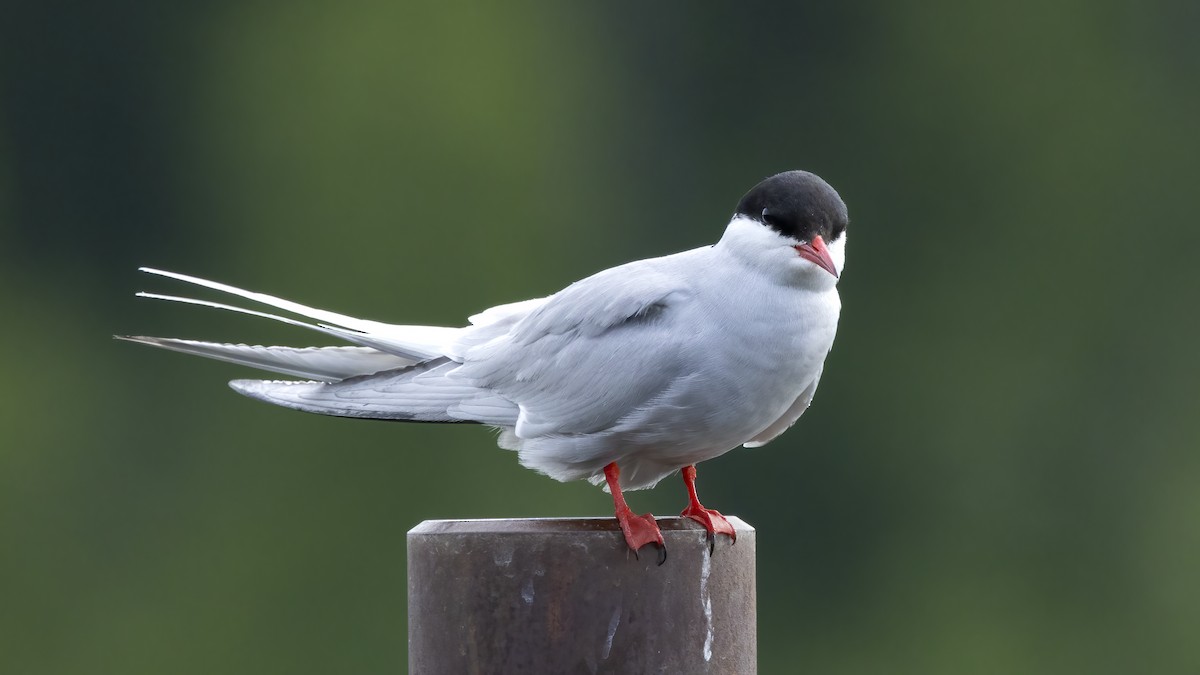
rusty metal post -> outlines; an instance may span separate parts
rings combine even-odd
[[[666,518],[658,520],[670,555],[661,567],[653,548],[644,548],[639,560],[627,548],[614,518],[426,521],[408,532],[409,673],[424,675],[575,673],[628,673],[751,674],[756,672],[755,530],[736,517],[729,518],[738,534],[736,545],[721,537],[711,558],[703,529],[690,519]]]

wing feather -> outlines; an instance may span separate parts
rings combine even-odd
[[[527,313],[504,327],[490,324],[465,328],[448,352],[463,363],[451,376],[492,391],[520,405],[521,414],[514,427],[519,439],[552,434],[585,434],[607,429],[651,401],[680,376],[681,348],[690,335],[678,328],[687,325],[691,317],[674,315],[689,295],[689,286],[657,258],[628,264],[593,275],[530,307]],[[637,339],[630,339],[629,331],[638,331]]]
[[[500,396],[445,376],[459,364],[444,358],[393,371],[351,378],[333,383],[248,380],[236,380],[229,383],[232,388],[242,394],[277,405],[313,413],[345,417],[424,422],[474,422],[508,427],[515,422],[518,410],[516,405]]]

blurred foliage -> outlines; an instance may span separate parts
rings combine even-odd
[[[592,270],[715,241],[738,196],[762,176],[796,166],[823,174],[848,201],[853,222],[842,328],[814,407],[796,429],[761,451],[740,450],[700,467],[704,501],[757,525],[760,541],[760,648],[762,673],[1185,673],[1200,669],[1200,448],[1196,180],[1200,173],[1200,6],[1193,2],[846,3],[824,6],[650,4],[302,2],[67,2],[10,5],[0,26],[0,295],[7,320],[0,342],[6,385],[0,393],[0,668],[5,673],[397,672],[405,661],[405,530],[426,518],[608,514],[609,498],[588,484],[558,484],[525,470],[482,429],[365,424],[274,409],[233,396],[222,383],[248,371],[110,341],[126,332],[270,343],[304,342],[312,336],[238,316],[134,301],[132,291],[162,284],[133,272],[140,263],[180,270],[383,321],[449,323],[493,304],[549,293]],[[631,497],[635,507],[669,515],[684,504],[682,486],[673,481]]]

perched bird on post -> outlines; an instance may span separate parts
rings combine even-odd
[[[516,451],[521,464],[560,481],[583,479],[608,487],[627,544],[634,551],[653,543],[665,560],[662,536],[652,515],[634,515],[621,491],[648,488],[680,470],[690,498],[682,514],[704,525],[712,545],[716,534],[736,535],[722,514],[702,506],[695,491],[696,464],[740,446],[760,447],[793,425],[810,404],[835,335],[841,305],[836,285],[845,263],[847,208],[834,189],[814,174],[792,170],[763,180],[742,197],[720,240],[711,246],[621,265],[587,277],[548,297],[497,306],[471,317],[465,328],[398,325],[358,319],[186,275],[146,268],[141,271],[220,291],[316,321],[312,323],[209,301],[147,293],[138,296],[231,310],[305,327],[356,345],[304,348],[255,346],[139,336],[119,338],[307,379],[303,381],[234,380],[229,385],[243,395],[297,410],[334,416],[416,422],[477,423],[500,428],[499,446]]]

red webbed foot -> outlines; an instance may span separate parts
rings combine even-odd
[[[707,538],[711,555],[715,549],[715,534],[725,534],[731,538],[732,542],[736,542],[736,533],[731,525],[724,516],[714,509],[707,509],[697,504],[691,505],[682,511],[680,515],[695,520],[705,527],[708,533]]]
[[[616,515],[628,546],[639,557],[638,552],[641,547],[652,544],[658,547],[659,557],[659,566],[666,561],[666,548],[661,532],[653,516],[649,513],[639,516],[627,509],[624,513],[618,511]]]
[[[736,543],[736,533],[733,527],[723,515],[714,509],[707,509],[699,502],[695,487],[696,471],[694,464],[682,469],[682,475],[689,492],[689,506],[682,511],[680,515],[695,520],[705,527],[711,556],[715,549],[715,534],[728,534],[732,542]]]
[[[662,565],[666,559],[666,546],[660,530],[652,514],[635,515],[625,502],[619,484],[619,470],[615,462],[607,465],[604,470],[607,483],[613,496],[616,517],[619,523],[628,546],[639,559],[638,550],[646,545],[653,544],[658,547],[659,557],[658,564]]]

